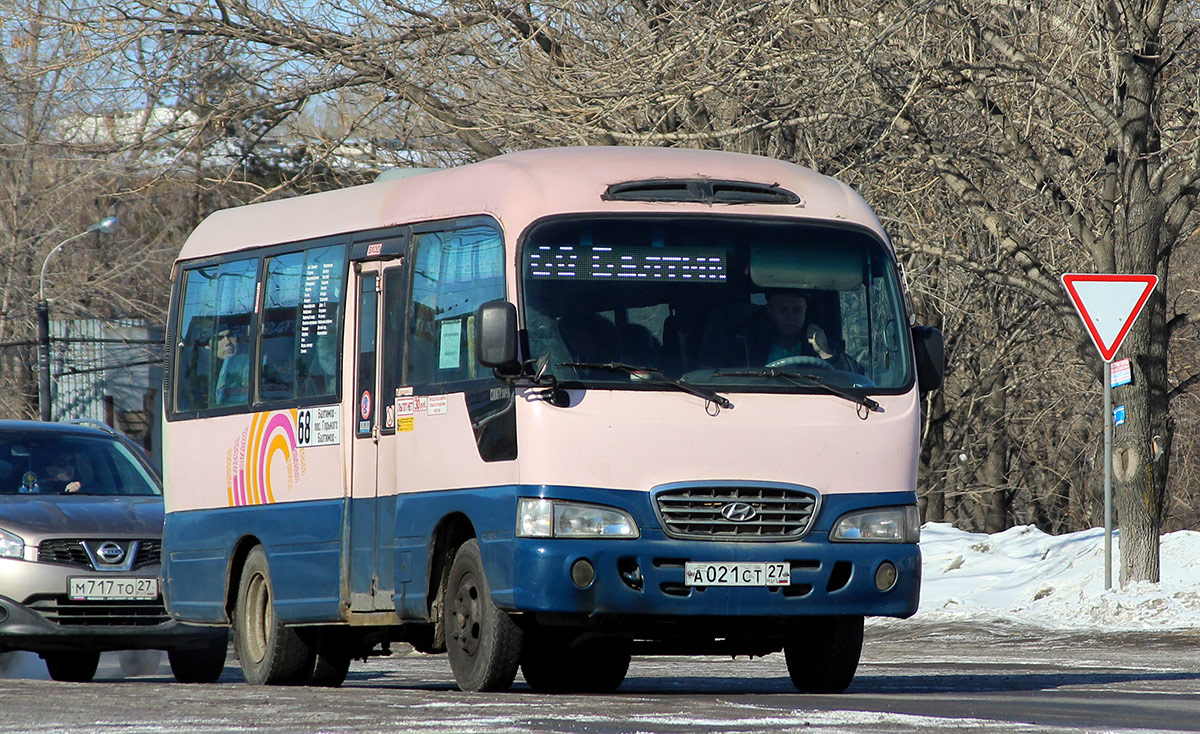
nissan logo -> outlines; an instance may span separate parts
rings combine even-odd
[[[720,508],[720,514],[725,518],[733,522],[745,522],[757,517],[758,513],[756,509],[750,504],[743,502],[730,502]]]
[[[105,562],[111,564],[119,563],[125,557],[125,551],[119,544],[110,541],[102,543],[97,549],[95,553]]]

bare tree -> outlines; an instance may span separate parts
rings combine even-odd
[[[1067,270],[1157,274],[1162,282],[1126,342],[1125,352],[1133,359],[1134,385],[1124,394],[1127,421],[1115,435],[1115,485],[1122,532],[1121,580],[1159,579],[1158,546],[1174,432],[1169,400],[1196,378],[1186,374],[1174,385],[1167,372],[1171,339],[1189,320],[1169,308],[1171,256],[1186,241],[1185,228],[1193,220],[1200,170],[1194,6],[1162,0],[1075,6],[1038,2],[1015,5],[986,2],[881,3],[861,58],[876,100],[892,119],[886,134],[900,139],[956,198],[957,206],[987,230],[1000,262],[980,262],[931,242],[916,246],[927,255],[952,261],[983,278],[1007,283],[1034,301],[1055,306],[1063,333],[1077,337],[1079,359],[1093,367],[1099,364],[1067,306],[1056,276]]]
[[[1039,0],[1016,4],[985,0],[951,2],[750,0],[578,0],[542,3],[451,0],[422,4],[348,2],[262,5],[240,0],[115,0],[110,14],[145,38],[173,39],[172,54],[208,53],[222,81],[215,96],[177,95],[197,116],[189,127],[200,151],[222,136],[248,140],[286,123],[306,144],[306,157],[292,175],[253,179],[258,198],[335,182],[312,175],[350,143],[397,162],[464,162],[516,148],[555,144],[639,144],[723,148],[783,157],[850,180],[891,217],[921,314],[944,325],[953,359],[948,388],[928,404],[925,509],[930,516],[990,530],[1020,520],[1061,530],[1095,518],[1096,446],[1101,417],[1095,386],[1102,370],[1058,283],[1059,273],[1076,270],[1159,274],[1162,283],[1126,343],[1136,381],[1124,394],[1128,418],[1115,439],[1123,579],[1158,579],[1157,537],[1163,522],[1175,434],[1172,406],[1198,378],[1189,320],[1170,266],[1193,226],[1200,167],[1196,6],[1181,0],[1115,0],[1080,6]],[[303,114],[323,125],[294,124]],[[214,189],[235,179],[210,179]]]

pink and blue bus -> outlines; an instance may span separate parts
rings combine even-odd
[[[868,205],[849,186],[796,165],[751,155],[670,149],[598,147],[533,150],[443,170],[388,174],[367,185],[223,210],[208,216],[187,239],[174,266],[165,410],[164,589],[169,614],[185,622],[230,626],[245,679],[252,684],[341,685],[352,662],[405,642],[424,653],[446,653],[457,684],[465,691],[505,691],[519,674],[536,691],[607,691],[621,685],[633,655],[783,655],[799,690],[841,692],[855,676],[867,616],[908,617],[917,610],[921,572],[917,488],[921,397],[942,382],[942,337],[935,328],[912,326],[891,240]]]

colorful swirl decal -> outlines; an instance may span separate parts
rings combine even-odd
[[[253,415],[250,427],[237,438],[230,454],[228,498],[231,507],[273,503],[278,490],[290,490],[299,478],[301,467],[296,438],[296,409]]]

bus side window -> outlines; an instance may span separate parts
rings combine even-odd
[[[217,406],[218,384],[224,380],[220,387],[221,405],[245,404],[247,398],[244,379],[238,384],[243,368],[247,368],[245,339],[254,308],[258,262],[256,257],[190,269],[184,275],[183,292],[174,376],[174,406],[177,411],[195,411]],[[240,358],[226,362],[236,354]]]
[[[262,401],[299,399],[334,395],[336,391],[337,326],[342,292],[344,247],[336,245],[312,248],[271,258],[267,261],[264,289],[264,300],[258,356],[259,362],[258,395]]]
[[[482,303],[504,297],[503,262],[504,247],[500,232],[491,226],[477,225],[457,230],[417,234],[413,270],[413,310],[409,327],[408,382],[413,385],[453,383],[490,376],[492,371],[483,369],[477,362],[474,340],[474,312]]]
[[[305,252],[287,254],[268,259],[265,271],[263,313],[259,346],[258,396],[262,400],[287,399],[295,397],[296,366],[297,306],[299,302]]]

